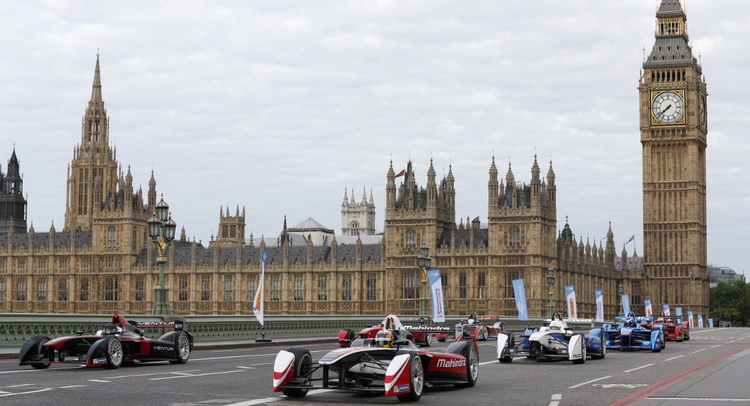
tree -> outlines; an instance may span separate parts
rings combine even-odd
[[[709,300],[711,317],[720,322],[731,322],[733,326],[747,326],[750,322],[750,285],[741,281],[737,281],[733,283],[719,282],[715,288],[711,288]]]

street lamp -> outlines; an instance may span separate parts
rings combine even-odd
[[[417,265],[422,271],[422,293],[420,301],[420,309],[419,316],[430,316],[428,297],[427,274],[427,270],[431,265],[431,257],[429,257],[429,247],[423,243],[420,249],[420,253],[417,257]]]
[[[164,201],[162,193],[161,201],[155,207],[154,215],[148,219],[148,232],[153,244],[157,247],[158,255],[156,261],[159,271],[159,282],[158,286],[154,288],[154,303],[152,313],[158,315],[171,313],[168,297],[169,290],[165,285],[165,279],[164,274],[167,261],[165,254],[166,249],[169,247],[174,239],[176,230],[176,224],[172,219],[169,210],[169,205]]]
[[[549,290],[548,294],[549,298],[548,307],[548,318],[551,319],[554,313],[553,294],[554,294],[553,287],[555,283],[555,272],[553,268],[548,268],[547,278],[547,282],[549,286]]]
[[[624,316],[624,309],[622,297],[624,293],[623,287],[622,283],[619,283],[617,287],[617,291],[619,303],[619,314],[620,316]]]

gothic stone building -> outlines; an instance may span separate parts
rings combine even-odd
[[[706,314],[707,302],[705,195],[706,87],[687,41],[685,16],[678,1],[664,0],[658,10],[655,48],[644,65],[640,85],[641,132],[644,173],[644,258],[630,257],[624,249],[618,258],[610,224],[604,244],[576,239],[567,220],[558,233],[557,192],[552,162],[544,176],[535,157],[528,182],[519,181],[510,165],[503,179],[493,159],[489,163],[487,224],[481,224],[479,218],[456,221],[454,169],[438,181],[431,160],[422,187],[411,161],[401,177],[390,164],[386,176],[386,203],[383,235],[373,236],[375,210],[372,197],[359,203],[345,194],[342,215],[342,234],[338,241],[331,231],[309,219],[299,231],[284,224],[278,238],[256,241],[245,236],[245,210],[220,209],[218,236],[206,247],[181,235],[168,250],[167,280],[173,312],[181,314],[249,314],[259,275],[261,249],[269,250],[266,271],[266,310],[268,314],[417,314],[420,304],[422,272],[415,263],[422,244],[428,246],[433,266],[442,270],[447,314],[516,314],[511,280],[524,278],[530,316],[545,316],[547,309],[547,271],[555,269],[554,306],[564,311],[564,285],[575,285],[580,316],[595,316],[594,289],[603,289],[607,319],[619,312],[618,289],[631,295],[632,309],[642,314],[644,299]],[[25,211],[17,160],[13,153],[0,198],[14,202],[0,213],[0,312],[83,313],[150,313],[158,277],[155,251],[147,235],[147,222],[156,204],[156,182],[152,172],[147,193],[134,189],[130,168],[124,174],[109,143],[109,121],[102,97],[98,57],[91,97],[84,115],[81,144],[76,147],[69,169],[64,230],[37,233],[32,225],[26,232]]]

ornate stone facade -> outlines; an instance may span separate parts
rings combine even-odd
[[[173,312],[181,314],[251,314],[251,303],[259,278],[261,249],[268,249],[265,288],[267,314],[417,314],[423,297],[422,272],[415,264],[422,244],[428,246],[434,268],[442,269],[447,314],[516,314],[512,279],[524,278],[530,316],[546,316],[548,299],[547,269],[554,268],[556,277],[552,299],[557,310],[565,310],[564,285],[575,285],[580,317],[595,316],[594,290],[602,289],[607,319],[619,312],[618,289],[631,295],[632,310],[642,314],[644,299],[706,314],[708,280],[705,271],[705,84],[700,77],[700,68],[690,55],[682,10],[675,1],[665,1],[657,14],[660,27],[652,56],[646,61],[640,85],[641,123],[644,158],[644,210],[645,260],[626,254],[616,255],[614,233],[608,224],[605,243],[577,240],[567,220],[558,234],[556,176],[551,162],[544,176],[535,156],[528,183],[519,180],[510,166],[502,179],[493,157],[489,163],[487,224],[482,224],[479,217],[456,221],[456,188],[452,166],[444,178],[438,180],[431,160],[426,173],[426,185],[421,187],[412,162],[397,176],[391,163],[386,175],[386,204],[383,236],[366,235],[375,229],[373,195],[359,203],[345,196],[342,206],[342,234],[338,242],[332,231],[309,219],[292,229],[286,228],[286,218],[278,238],[245,242],[245,211],[220,208],[218,235],[208,248],[185,239],[185,231],[167,252],[166,278]],[[70,163],[64,230],[39,233],[31,229],[0,231],[0,312],[105,313],[149,313],[158,276],[155,251],[147,235],[147,222],[156,204],[156,182],[152,172],[148,192],[134,191],[130,169],[124,175],[109,144],[108,118],[102,97],[99,62],[97,57],[92,95],[83,119],[82,139]],[[684,100],[684,114],[661,117],[673,99],[669,92]],[[357,221],[359,233],[353,233],[352,221]],[[671,55],[679,56],[681,63],[672,62]],[[347,215],[353,204],[360,207]],[[681,50],[672,49],[679,42]]]

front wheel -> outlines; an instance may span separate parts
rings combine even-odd
[[[411,366],[410,371],[410,382],[411,392],[397,395],[397,398],[402,401],[406,401],[410,402],[419,400],[421,398],[424,387],[424,369],[420,358],[417,354],[413,354],[410,362]]]
[[[122,365],[124,357],[123,354],[123,350],[121,342],[115,337],[110,337],[106,345],[106,357],[107,363],[103,368],[110,369],[114,369],[118,368]]]
[[[287,351],[293,354],[295,359],[294,362],[294,378],[299,377],[303,377],[310,378],[308,376],[312,362],[311,354],[306,348],[289,348]],[[308,392],[308,388],[289,388],[281,390],[287,397],[300,398],[305,397]],[[307,380],[306,382],[303,384],[307,384]]]
[[[190,354],[190,342],[188,337],[186,333],[182,332],[176,337],[175,342],[175,349],[177,360],[171,360],[170,362],[174,364],[184,364],[188,361]]]
[[[478,379],[479,364],[479,360],[478,347],[475,343],[470,343],[468,346],[467,344],[468,350],[466,354],[467,368],[466,375],[467,373],[467,382],[458,386],[467,387],[474,387]]]

